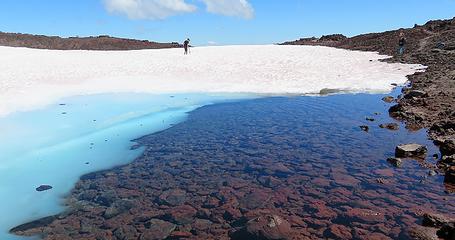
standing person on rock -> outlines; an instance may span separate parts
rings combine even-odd
[[[398,41],[399,45],[398,54],[401,55],[403,55],[405,50],[406,40],[406,39],[403,32],[400,32],[400,34],[399,43]]]
[[[190,39],[189,38],[185,40],[183,45],[184,47],[184,55],[188,55],[189,46],[190,42]]]

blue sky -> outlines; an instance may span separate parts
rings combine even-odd
[[[0,4],[0,31],[65,36],[78,36],[107,35],[165,42],[180,41],[189,36],[195,45],[206,45],[210,42],[221,44],[255,44],[274,43],[306,37],[334,33],[340,33],[350,36],[370,32],[376,32],[404,27],[412,27],[415,23],[422,24],[431,19],[451,18],[455,16],[455,0],[166,0],[2,0]]]

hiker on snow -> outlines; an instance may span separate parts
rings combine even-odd
[[[399,47],[398,53],[399,55],[403,55],[405,50],[406,38],[404,37],[404,33],[402,32],[400,32]]]
[[[185,39],[183,46],[184,46],[184,55],[187,55],[188,54],[188,50],[190,42],[190,41],[189,37],[186,41]]]

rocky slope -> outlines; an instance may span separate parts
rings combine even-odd
[[[405,121],[410,129],[414,129],[424,127],[429,128],[429,135],[441,148],[440,165],[442,169],[447,170],[446,181],[455,182],[455,105],[455,18],[450,20],[443,20],[431,21],[421,26],[417,25],[409,29],[403,29],[381,33],[375,33],[356,36],[348,39],[342,35],[330,35],[319,38],[305,38],[295,41],[283,43],[285,45],[318,45],[365,51],[376,51],[393,57],[387,61],[423,64],[428,67],[427,71],[410,76],[410,86],[403,89],[403,94],[396,100],[397,104],[390,109],[390,114],[394,117]],[[407,40],[405,55],[398,56],[397,51],[400,32],[404,33]]]
[[[177,43],[162,43],[129,39],[117,38],[108,36],[86,37],[82,38],[76,37],[65,38],[49,36],[0,32],[0,46],[21,47],[44,49],[69,50],[132,50],[149,49],[172,48],[182,47]]]

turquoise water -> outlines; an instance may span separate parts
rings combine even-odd
[[[131,162],[142,153],[142,148],[131,150],[135,143],[131,140],[147,134],[164,130],[184,120],[189,112],[201,106],[229,100],[250,98],[244,95],[208,95],[204,94],[162,95],[136,94],[111,94],[74,97],[63,100],[56,104],[40,110],[14,114],[0,119],[0,218],[0,240],[24,239],[8,234],[9,229],[29,221],[56,214],[64,210],[64,198],[71,190],[81,175]],[[37,193],[36,188],[43,184],[51,185],[54,189]]]

